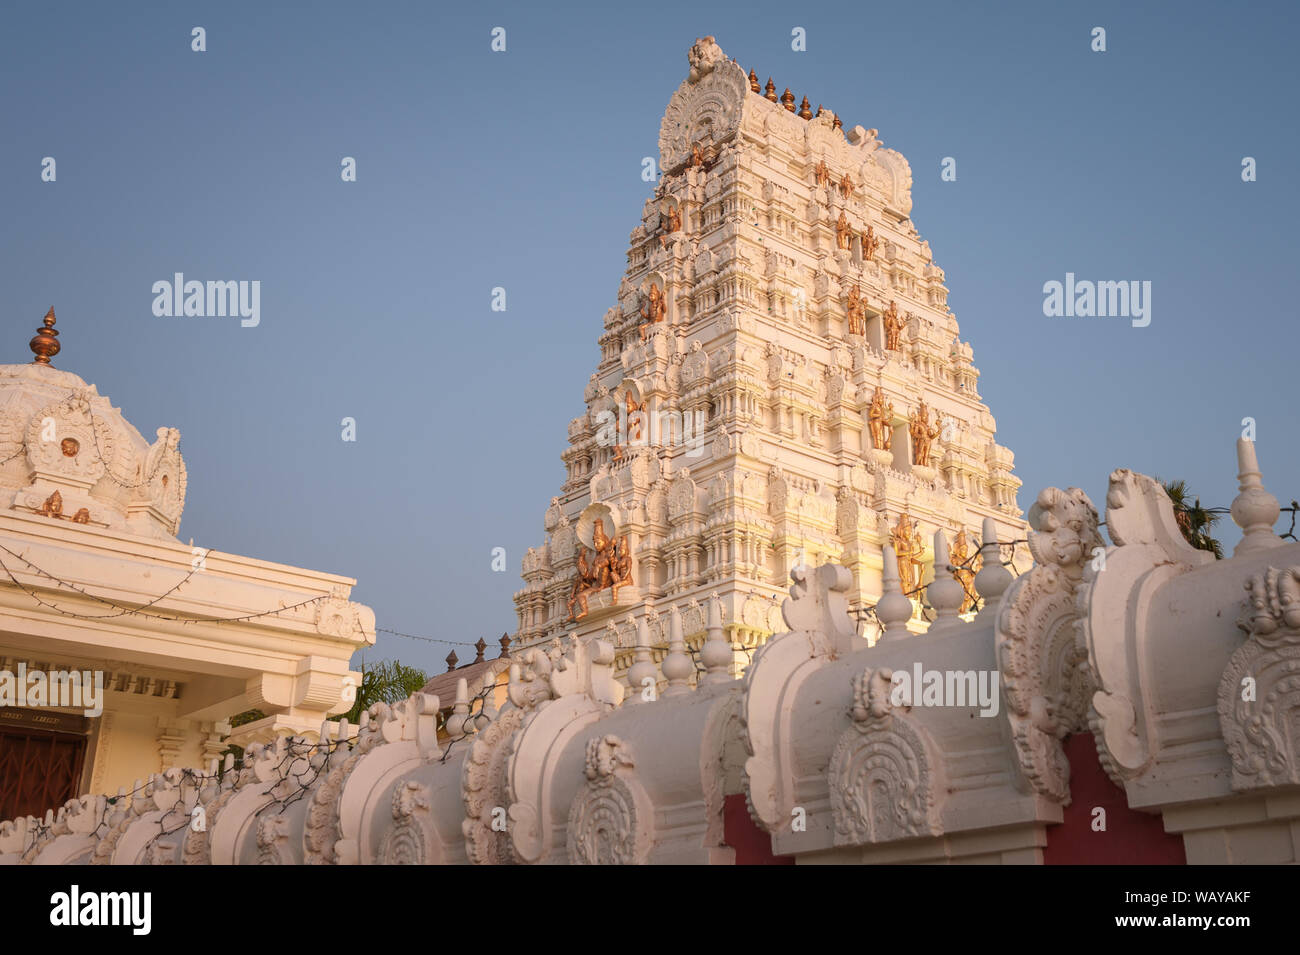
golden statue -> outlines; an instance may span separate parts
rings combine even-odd
[[[977,552],[974,560],[971,560],[970,548],[966,535],[965,528],[960,528],[950,551],[950,562],[954,568],[953,575],[962,585],[964,593],[963,600],[959,613],[966,613],[973,605],[975,600],[974,579],[981,561]]]
[[[90,520],[90,513],[88,508],[83,507],[77,511],[75,515],[70,519],[75,523],[84,524],[88,524]]]
[[[891,449],[892,433],[892,421],[894,410],[892,402],[886,404],[885,398],[881,389],[877,387],[873,395],[868,411],[868,420],[870,436],[873,448],[887,451]]]
[[[872,226],[868,225],[866,232],[862,236],[861,241],[862,257],[863,261],[870,261],[873,257],[879,246],[879,239],[875,236],[874,231]]]
[[[921,559],[924,549],[921,537],[910,517],[904,512],[895,528],[891,532],[891,543],[895,550],[899,571],[901,588],[904,595],[910,595],[919,586],[923,572],[923,563]]]
[[[642,440],[642,417],[637,417],[634,424],[633,416],[645,412],[646,399],[637,404],[630,390],[625,395],[626,429],[630,441],[634,440],[638,441]]]
[[[849,250],[852,237],[852,231],[848,223],[845,213],[842,210],[836,224],[836,240],[838,249]]]
[[[612,598],[616,603],[619,586],[629,586],[633,585],[632,572],[632,562],[628,537],[625,535],[618,539],[612,566],[611,582]]]
[[[842,196],[846,199],[852,195],[853,191],[853,184],[847,171],[843,175],[839,183],[839,190]]]
[[[626,535],[616,540],[605,533],[604,520],[598,520],[593,524],[592,549],[579,544],[577,570],[568,602],[570,618],[575,621],[583,618],[588,613],[588,600],[591,593],[611,588],[613,601],[617,601],[619,587],[632,585],[630,545]]]
[[[675,206],[670,206],[665,215],[666,222],[664,231],[670,234],[681,231],[682,227],[682,220],[679,212]]]
[[[913,465],[927,466],[932,441],[941,433],[941,426],[937,418],[932,428],[929,422],[929,410],[922,399],[916,414],[909,419],[909,431],[912,441]]]
[[[640,328],[641,340],[645,342],[648,326],[651,324],[664,321],[666,314],[666,298],[657,286],[652,283],[648,295],[644,296],[640,311],[641,316],[644,321]]]
[[[901,333],[906,326],[906,321],[899,315],[895,300],[891,300],[883,315],[883,319],[885,331],[885,349],[890,350],[899,350],[899,345]]]
[[[61,493],[56,489],[44,502],[40,508],[34,512],[39,515],[60,518],[62,518],[63,504]]]
[[[861,294],[859,286],[855,285],[850,291],[846,305],[848,321],[848,331],[850,335],[856,334],[865,335],[866,315],[866,299]]]
[[[815,168],[815,182],[818,187],[823,187],[827,185],[830,179],[830,171],[824,160],[819,160],[818,164]]]
[[[692,156],[690,165],[694,167],[704,167],[704,162],[703,152],[700,145],[697,141],[691,144]]]

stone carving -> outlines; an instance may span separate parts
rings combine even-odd
[[[1297,750],[1297,728],[1300,724],[1300,565],[1283,568],[1270,567],[1249,577],[1244,585],[1248,595],[1237,623],[1248,639],[1232,653],[1218,686],[1217,705],[1222,734],[1232,763],[1232,789],[1239,791],[1300,784],[1300,759]]]
[[[608,734],[587,741],[584,774],[588,782],[571,805],[567,827],[567,844],[569,861],[574,864],[602,865],[611,864],[640,864],[645,862],[653,837],[652,811],[644,792],[632,775],[634,761],[629,748],[618,736]]]
[[[1070,802],[1069,767],[1061,743],[1068,734],[1085,729],[1089,704],[1095,688],[1086,666],[1086,655],[1076,641],[1077,599],[1085,567],[1102,544],[1097,511],[1081,489],[1044,489],[1030,512],[1030,549],[1036,563],[1030,571],[1015,580],[1001,598],[994,636],[1009,724],[1022,776],[1031,789],[1065,805]]]
[[[433,857],[431,823],[429,818],[431,806],[429,788],[414,780],[408,780],[394,788],[391,813],[394,823],[386,833],[380,845],[378,854],[381,864],[392,865],[418,865],[431,864],[439,860]]]
[[[749,85],[745,72],[732,61],[728,60],[712,38],[706,37],[697,41],[689,53],[690,74],[671,98],[662,121],[659,136],[660,164],[664,170],[676,170],[690,161],[692,145],[706,138],[717,147],[733,138],[738,130]]]
[[[876,843],[936,834],[942,831],[935,796],[938,765],[931,755],[923,732],[904,716],[908,708],[894,706],[891,699],[893,670],[885,668],[874,670],[867,668],[852,680],[853,704],[850,713],[853,726],[839,737],[830,760],[828,779],[837,845]]]

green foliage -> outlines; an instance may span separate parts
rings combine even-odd
[[[1223,558],[1222,543],[1210,534],[1221,515],[1208,511],[1202,507],[1198,497],[1194,497],[1183,480],[1164,481],[1157,477],[1156,480],[1161,484],[1173,504],[1175,514],[1180,530],[1187,541],[1193,548],[1212,552],[1218,560]]]
[[[362,679],[352,708],[346,713],[332,718],[336,721],[345,717],[354,725],[359,722],[361,713],[377,702],[395,703],[404,700],[421,689],[428,681],[428,677],[422,670],[407,666],[397,661],[380,661],[367,666],[364,662],[361,667]]]

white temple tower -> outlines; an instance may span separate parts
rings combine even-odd
[[[968,554],[977,552],[982,521],[993,519],[1000,542],[1025,538],[1011,452],[995,442],[995,421],[979,397],[972,353],[948,307],[944,275],[911,222],[911,171],[905,159],[858,125],[846,131],[834,114],[765,90],[707,36],[690,48],[690,73],[669,101],[659,135],[661,178],[631,235],[627,269],[599,340],[602,357],[583,394],[587,410],[568,424],[567,479],[545,515],[546,542],[523,558],[524,588],[516,594],[518,645],[615,629],[621,669],[630,662],[637,620],[648,614],[651,643],[663,647],[675,608],[688,648],[699,649],[710,594],[719,594],[722,620],[735,647],[752,648],[783,629],[778,604],[794,567],[834,561],[850,568],[856,584],[855,607],[870,607],[881,594],[882,552],[904,516],[913,523],[900,559],[917,585],[933,576],[933,532],[965,533]],[[604,587],[621,576],[616,541],[626,538],[632,584]],[[588,569],[587,611],[569,605],[582,564]],[[603,562],[590,550],[597,517],[611,541]],[[876,625],[864,615],[861,631],[874,640]],[[927,626],[919,602],[911,628]]]

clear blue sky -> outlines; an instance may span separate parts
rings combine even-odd
[[[142,432],[178,426],[190,479],[181,537],[209,547],[358,577],[355,598],[374,606],[380,626],[467,642],[512,630],[522,551],[543,541],[542,512],[564,477],[559,455],[599,354],[596,342],[624,269],[626,243],[650,187],[639,176],[695,37],[710,34],[743,65],[867,128],[909,159],[914,174],[914,221],[947,274],[951,303],[981,371],[980,389],[1016,459],[1024,509],[1045,485],[1081,485],[1102,507],[1108,473],[1117,466],[1186,479],[1207,505],[1227,505],[1235,492],[1234,444],[1243,416],[1255,417],[1266,484],[1285,502],[1300,494],[1300,452],[1288,398],[1296,359],[1294,289],[1298,209],[1296,4],[795,4],[747,1],[743,4],[515,5],[171,3],[8,5],[0,15],[0,231],[3,235],[0,362],[29,361],[26,342],[53,303],[65,347],[55,363],[98,385]],[[1042,285],[1070,271],[1081,278],[1152,281],[1152,322],[1044,318]],[[151,285],[180,271],[191,278],[261,280],[261,323],[153,316]],[[383,636],[369,658],[393,657],[439,672],[447,648]],[[357,158],[358,182],[340,181],[341,157]],[[1241,182],[1241,157],[1257,158],[1258,182]],[[491,572],[491,548],[506,547],[509,571]],[[207,29],[207,53],[190,51],[191,27]],[[489,51],[494,26],[507,28],[507,53]],[[1106,27],[1108,52],[1090,51],[1092,27]],[[40,181],[42,157],[56,157],[57,183]],[[492,287],[507,288],[508,311],[490,311]],[[357,443],[340,440],[342,417],[357,419]],[[957,182],[940,181],[942,157],[957,159]],[[793,27],[807,30],[807,53],[790,50]]]

